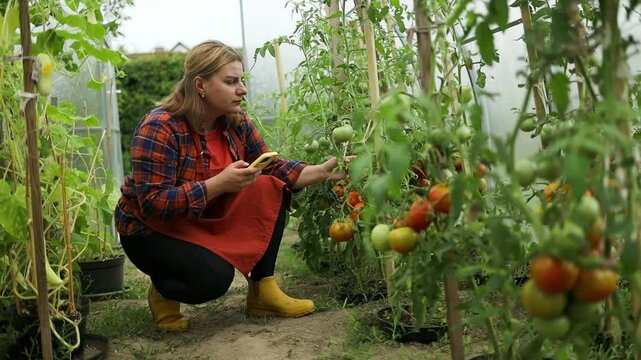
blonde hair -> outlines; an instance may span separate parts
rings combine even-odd
[[[205,80],[209,80],[214,74],[224,66],[235,61],[242,61],[241,55],[235,50],[219,41],[212,40],[203,42],[197,45],[187,53],[184,63],[184,74],[182,79],[174,85],[171,94],[159,101],[156,105],[164,109],[175,117],[181,117],[186,119],[194,130],[201,132],[203,129],[203,120],[205,116],[205,107],[194,86],[194,78],[199,77]],[[243,118],[238,114],[227,115],[227,126],[232,125],[237,126]]]

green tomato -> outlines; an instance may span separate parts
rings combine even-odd
[[[576,214],[580,220],[589,223],[597,219],[600,215],[600,204],[596,199],[591,196],[587,195],[583,195],[580,200],[578,205],[575,210]]]
[[[311,143],[305,144],[304,149],[307,153],[315,153],[319,148],[319,143],[318,141],[314,139]]]
[[[589,322],[593,321],[597,319],[602,310],[601,303],[585,303],[581,301],[572,301],[568,306],[566,313],[572,322]]]
[[[557,294],[551,295],[544,292],[537,287],[534,281],[530,278],[525,284],[521,290],[520,295],[523,306],[527,313],[534,317],[538,317],[546,319],[551,319],[561,315],[567,302],[567,298],[565,294]]]
[[[561,340],[566,337],[569,332],[571,325],[570,319],[566,316],[561,316],[551,319],[534,318],[532,323],[533,327],[538,333],[547,338],[554,340]]]
[[[333,129],[332,134],[332,139],[333,139],[335,143],[342,143],[347,142],[352,138],[353,134],[353,129],[349,124],[345,124],[345,125]]]
[[[469,126],[463,125],[459,127],[458,127],[456,131],[456,135],[460,142],[465,142],[472,138],[472,130]]]
[[[438,128],[434,128],[428,133],[429,137],[434,145],[439,146],[447,146],[449,142],[448,135],[444,129]]]
[[[545,146],[551,142],[552,142],[555,136],[557,130],[555,126],[549,123],[546,123],[541,127],[540,136],[542,144]]]
[[[328,148],[330,145],[330,141],[325,137],[323,137],[318,140],[318,142],[320,147],[324,148]]]
[[[537,167],[537,175],[540,177],[549,181],[554,181],[560,176],[561,172],[561,165],[559,159],[547,159],[542,161],[541,161]]]
[[[384,252],[390,250],[389,236],[391,229],[390,225],[384,224],[377,224],[372,230],[370,236],[372,243],[373,247],[380,252]]]
[[[536,178],[536,174],[537,170],[536,164],[532,161],[528,159],[521,159],[516,162],[514,170],[517,180],[520,185],[524,187],[528,186],[532,184]]]
[[[470,102],[473,98],[473,92],[471,87],[467,86],[463,86],[461,90],[461,103],[466,104]]]
[[[521,131],[526,132],[530,132],[536,129],[537,126],[535,118],[530,117],[525,119],[520,123],[519,128]]]

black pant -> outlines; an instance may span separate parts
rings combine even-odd
[[[189,304],[200,304],[218,298],[227,292],[233,280],[235,272],[234,267],[224,259],[207,249],[197,245],[155,232],[146,236],[121,236],[121,241],[124,251],[135,266],[150,277],[157,291],[166,298]],[[253,280],[259,280],[274,274],[275,262],[285,226],[287,202],[289,193],[285,193],[283,201],[269,245],[264,255],[255,266],[250,275]]]

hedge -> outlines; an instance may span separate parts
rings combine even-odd
[[[131,163],[129,151],[134,129],[144,115],[155,106],[155,102],[169,94],[174,84],[183,77],[183,65],[185,54],[181,53],[157,53],[133,57],[124,67],[123,72],[127,75],[117,80],[117,86],[120,91],[118,98],[119,117],[123,158],[123,168],[125,175],[131,174]]]

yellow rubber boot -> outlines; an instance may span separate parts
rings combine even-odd
[[[248,278],[249,288],[247,298],[247,313],[251,315],[262,316],[298,317],[309,314],[315,311],[315,306],[312,300],[304,299],[294,299],[285,294],[279,287],[274,276],[270,276],[257,281],[255,281]]]
[[[148,302],[156,327],[162,330],[169,331],[185,331],[188,327],[188,321],[180,311],[180,303],[174,300],[170,300],[163,297],[155,288],[152,283],[149,289],[148,294]]]

